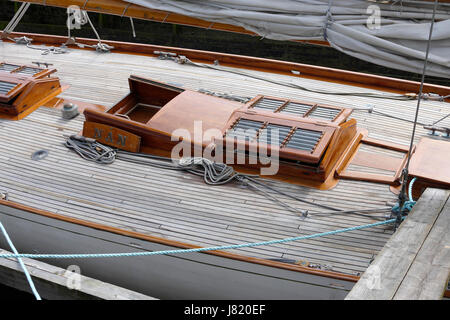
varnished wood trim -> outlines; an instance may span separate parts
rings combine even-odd
[[[388,184],[392,186],[398,185],[401,173],[406,161],[409,149],[407,146],[383,141],[364,136],[361,140],[354,152],[341,165],[336,172],[337,177],[343,179],[347,179],[359,181],[367,181],[375,183],[379,183]],[[362,144],[366,144],[372,146],[395,151],[405,153],[404,158],[398,161],[395,157],[391,159],[396,161],[398,166],[395,170],[393,176],[361,172],[346,170],[346,169],[356,157],[358,152],[365,154],[367,152],[357,151]],[[381,162],[385,162],[389,160],[390,157],[376,154],[372,155],[370,153],[366,155],[366,159],[377,158],[372,160],[374,165],[368,165],[368,167],[383,169],[390,171],[395,168],[386,168]],[[379,161],[378,166],[375,162]],[[354,163],[360,165],[362,163]]]
[[[243,34],[260,37],[259,35],[242,27],[224,23],[214,22],[165,11],[152,9],[118,0],[92,0],[88,1],[84,0],[32,0],[27,2],[57,7],[65,8],[71,5],[77,5],[86,11],[109,14],[124,17],[128,17],[157,22],[183,25],[211,30],[223,31]],[[295,42],[309,43],[314,45],[329,46],[328,41],[320,40],[295,40]]]
[[[418,93],[420,85],[419,82],[343,70],[311,65],[260,58],[214,52],[146,44],[141,44],[113,41],[101,41],[104,43],[115,47],[115,51],[130,54],[134,54],[150,56],[155,56],[154,51],[159,51],[172,52],[186,56],[193,61],[213,64],[216,59],[221,65],[225,66],[255,70],[299,77],[343,84],[402,94],[409,93]],[[67,37],[60,36],[26,33],[19,33],[15,32],[10,36],[18,37],[25,36],[34,39],[34,43],[38,43],[56,45],[60,45],[66,42]],[[450,87],[431,84],[424,84],[423,93],[436,93],[442,96],[450,95]],[[91,45],[97,44],[98,40],[94,39],[80,38],[76,38],[79,42]],[[292,70],[300,71],[300,75],[293,75]],[[82,50],[89,50],[87,49],[80,49],[76,46],[71,46],[72,48]],[[450,98],[445,100],[450,103]]]
[[[409,152],[409,147],[405,145],[398,144],[380,140],[372,138],[366,137],[364,137],[361,142],[365,144],[370,145],[376,147],[384,148],[395,151],[402,152]]]
[[[87,221],[57,214],[43,210],[38,209],[11,201],[0,200],[0,205],[4,205],[13,208],[53,219],[75,224],[99,230],[147,241],[183,249],[200,248],[200,247],[173,240],[169,240],[140,233],[121,229]],[[284,269],[292,271],[301,272],[317,276],[321,276],[346,281],[357,282],[359,278],[358,276],[348,275],[330,271],[318,270],[295,265],[291,265],[280,262],[251,257],[248,257],[224,251],[208,251],[204,254],[209,254],[231,259],[277,268]]]
[[[361,140],[369,134],[366,130],[362,132],[357,130],[357,134],[354,143],[350,144],[348,148],[350,148],[349,152],[345,152],[345,156],[339,162],[337,165],[337,170],[336,168],[335,175],[336,177],[340,177],[341,172],[343,172],[348,165],[349,164],[359,148]]]
[[[405,168],[407,161],[409,152],[406,152],[404,156],[399,167],[398,168],[394,176],[394,178],[396,181],[400,181],[401,176],[404,168]],[[414,154],[415,147],[414,145],[413,150],[412,154],[413,152]]]
[[[0,119],[10,120],[11,121],[15,121],[22,120],[40,107],[44,105],[64,91],[68,87],[64,88],[60,86],[57,86],[55,89],[51,90],[47,96],[36,102],[31,106],[22,111],[18,114],[12,114],[0,113]]]
[[[385,184],[393,185],[397,184],[394,176],[390,176],[378,174],[368,173],[363,172],[351,171],[346,170],[338,174],[339,179],[347,179],[359,181],[365,181],[369,182]]]

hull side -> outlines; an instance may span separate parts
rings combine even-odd
[[[88,276],[162,299],[333,299],[343,299],[353,286],[353,282],[267,266],[203,253],[191,253],[187,254],[143,257],[45,260],[64,269],[71,265],[79,265],[82,274]],[[146,241],[47,217],[0,204],[0,219],[19,251],[25,253],[99,253],[172,250],[178,248],[157,243]],[[0,238],[1,248],[8,248],[4,238]]]

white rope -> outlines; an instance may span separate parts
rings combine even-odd
[[[89,23],[98,41],[99,42],[95,45],[91,45],[79,43],[76,41],[75,37],[73,37],[72,38],[69,24],[67,25],[68,31],[68,39],[66,43],[62,46],[64,47],[71,44],[76,45],[81,48],[86,48],[84,47],[92,48],[96,49],[97,52],[110,52],[114,47],[107,44],[103,43],[100,37],[87,12],[82,10],[81,11],[81,17],[86,20],[85,21],[80,23],[81,24]],[[134,30],[134,25],[133,28]]]
[[[409,175],[409,168],[413,147],[416,130],[420,108],[420,104],[423,97],[423,89],[429,54],[431,44],[433,29],[435,21],[435,17],[436,9],[438,4],[438,0],[435,0],[434,5],[427,44],[420,85],[413,127],[410,143],[409,150],[407,157],[406,165],[402,171],[402,175],[401,190],[399,194],[399,208],[396,221],[395,227],[396,229],[401,222],[402,215],[404,211],[404,207],[406,199],[406,187]]]
[[[84,45],[82,46],[94,48],[99,52],[111,52],[109,51],[115,47],[111,46],[110,46],[106,44],[102,43],[102,41],[97,31],[89,17],[88,13],[86,11],[85,13],[86,17],[99,42],[98,43],[98,44],[93,46],[89,45]]]
[[[101,39],[98,33],[90,19],[88,14],[86,11],[85,13],[87,20],[89,23],[97,38],[99,42],[100,45],[101,43]]]
[[[133,19],[134,18],[130,17],[130,21],[132,29],[133,37],[136,38],[136,34],[134,24]]]
[[[31,3],[24,2],[20,7],[14,16],[8,24],[4,29],[4,33],[12,33],[19,23],[28,9]]]

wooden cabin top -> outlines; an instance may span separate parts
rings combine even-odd
[[[212,145],[215,152],[233,152],[245,150],[259,150],[264,147],[270,154],[277,153],[282,160],[293,161],[314,167],[310,177],[316,170],[333,174],[331,169],[342,155],[343,151],[354,141],[358,133],[355,120],[348,120],[352,109],[325,104],[270,96],[258,95],[246,103],[239,102],[171,85],[155,80],[132,75],[129,79],[130,93],[113,106],[105,113],[89,110],[85,111],[88,120],[85,131],[91,133],[91,138],[96,138],[91,128],[100,122],[103,128],[109,124],[112,128],[128,131],[133,135],[141,136],[144,153],[147,147],[170,150],[173,146],[173,141],[179,138],[204,147]],[[121,148],[112,140],[109,145]],[[134,149],[124,145],[124,149],[129,151]],[[325,175],[322,180],[328,180]]]

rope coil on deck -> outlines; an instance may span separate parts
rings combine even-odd
[[[408,192],[409,200],[404,202],[402,209],[400,211],[400,204],[398,203],[396,203],[392,209],[392,213],[397,214],[398,214],[401,212],[405,213],[409,213],[411,211],[413,207],[416,203],[417,202],[413,200],[412,193],[412,189],[414,184],[417,179],[418,178],[413,178],[410,183],[408,187]]]
[[[251,188],[259,192],[269,199],[279,204],[290,211],[300,215],[302,218],[306,218],[309,214],[308,210],[301,210],[293,207],[273,196],[269,191],[286,196],[295,200],[333,211],[327,212],[321,212],[320,215],[333,214],[346,214],[361,215],[367,218],[371,218],[376,220],[385,218],[366,214],[369,212],[389,212],[392,208],[377,208],[358,210],[341,210],[328,206],[305,200],[291,195],[258,180],[256,175],[243,174],[235,171],[232,167],[222,163],[217,163],[205,158],[183,158],[176,160],[169,158],[147,154],[129,152],[110,148],[99,143],[95,139],[74,135],[68,137],[65,146],[79,154],[83,158],[87,160],[103,164],[111,164],[117,159],[143,165],[150,165],[159,168],[170,170],[184,171],[199,176],[203,177],[204,182],[209,185],[216,186],[223,185],[235,181]]]
[[[67,148],[71,149],[82,157],[83,159],[104,164],[109,164],[115,161],[116,152],[111,148],[96,142],[96,140],[94,139],[82,137],[82,136],[73,135],[68,138],[64,144]]]

